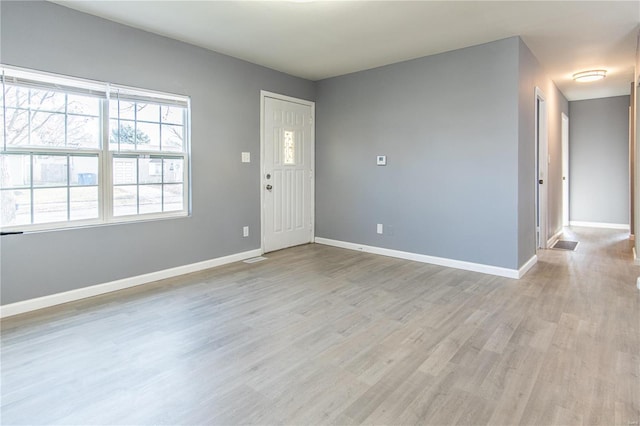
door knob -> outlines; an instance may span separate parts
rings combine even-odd
[[[273,187],[271,186],[273,185],[268,184],[267,186],[266,184],[266,189],[270,191],[271,191]]]

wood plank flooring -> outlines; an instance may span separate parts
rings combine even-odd
[[[634,287],[640,268],[632,264],[630,244],[623,231],[574,228],[564,238],[581,240],[577,251],[541,250],[538,264],[519,281],[312,244],[268,254],[268,260],[252,264],[239,263],[7,319],[2,321],[1,374],[1,423],[7,424],[372,424],[549,425],[553,424],[638,425],[640,421],[640,292]]]

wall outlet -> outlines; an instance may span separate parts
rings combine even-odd
[[[377,234],[383,234],[383,224],[377,224]]]
[[[241,161],[244,163],[250,163],[250,152],[242,152],[241,155]]]
[[[248,226],[244,226],[243,229],[243,237],[248,237],[249,235],[249,228]]]

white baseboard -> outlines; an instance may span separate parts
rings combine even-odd
[[[570,221],[570,226],[586,227],[597,228],[611,229],[630,230],[630,224],[620,224],[608,223],[594,222],[574,221]]]
[[[537,262],[537,255],[533,255],[518,271],[518,279],[522,278]]]
[[[78,300],[149,283],[164,279],[199,271],[243,260],[262,255],[261,248],[244,252],[163,270],[82,288],[0,306],[0,318],[7,317],[48,307]]]
[[[380,255],[408,260],[465,270],[504,277],[518,279],[522,277],[537,261],[537,256],[534,255],[523,267],[518,270],[457,260],[426,255],[389,249],[323,238],[315,237],[315,243]]]
[[[560,230],[547,241],[547,248],[551,248],[558,240],[559,238],[562,234],[563,233],[563,229],[561,228]]]

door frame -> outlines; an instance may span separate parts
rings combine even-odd
[[[541,89],[536,85],[534,99],[534,133],[535,155],[535,169],[536,173],[535,188],[535,233],[536,249],[547,249],[547,224],[548,220],[547,203],[548,171],[548,113],[545,96]],[[543,180],[543,184],[538,183],[541,178]]]
[[[563,186],[562,223],[563,227],[568,227],[570,222],[569,184],[570,186],[569,165],[569,118],[564,112],[561,113],[562,133],[561,135],[562,139],[562,172],[563,180],[562,184]]]
[[[309,106],[311,110],[311,120],[310,161],[311,171],[310,200],[311,206],[310,210],[311,230],[311,243],[315,242],[315,121],[315,102],[288,96],[269,91],[261,90],[260,93],[260,168],[259,173],[260,209],[260,223],[261,227],[260,248],[262,254],[266,253],[264,241],[265,237],[265,215],[264,192],[263,187],[265,184],[265,171],[264,159],[265,131],[264,127],[265,123],[265,103],[268,98]]]

